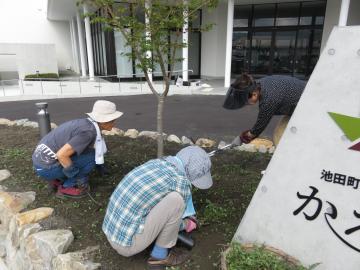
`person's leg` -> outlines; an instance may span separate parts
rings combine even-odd
[[[275,146],[277,146],[278,145],[281,138],[285,130],[290,119],[290,116],[283,116],[279,122],[278,123],[274,130],[273,135],[273,141]]]
[[[142,251],[146,248],[157,238],[156,243],[159,247],[167,249],[172,247],[176,244],[181,218],[185,208],[185,204],[181,195],[176,192],[171,192],[166,196],[150,211],[145,220],[144,229],[142,233],[136,234],[133,238],[132,246],[126,247],[121,246],[111,241],[109,241],[112,246],[120,255],[128,257],[136,254]]]
[[[69,178],[64,182],[63,186],[64,188],[73,187],[79,184],[87,184],[88,180],[88,176],[95,166],[95,151],[89,151],[89,152],[79,155],[75,155],[71,157],[73,163],[78,169],[79,167],[79,172],[77,176],[73,178]]]
[[[81,198],[87,195],[89,191],[88,176],[90,172],[94,169],[95,165],[95,151],[90,151],[79,156],[75,155],[71,157],[73,164],[79,169],[79,173],[73,178],[68,178],[63,184],[63,185],[58,188],[57,196],[60,197]]]
[[[62,171],[62,167],[61,165],[57,165],[50,168],[43,168],[36,166],[34,166],[35,171],[37,175],[47,181],[53,180],[56,179],[65,179],[65,176]]]
[[[47,181],[49,193],[56,192],[58,188],[63,182],[66,178],[62,171],[62,166],[58,164],[50,168],[45,168],[45,169],[34,165],[34,169],[37,175],[41,177],[43,179]]]

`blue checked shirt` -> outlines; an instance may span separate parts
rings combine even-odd
[[[133,236],[137,233],[142,233],[146,217],[152,208],[158,203],[169,193],[174,191],[179,193],[183,198],[186,203],[191,195],[191,184],[184,172],[177,169],[174,165],[163,159],[154,159],[136,168],[126,175],[122,181],[120,182],[110,198],[102,228],[108,239],[122,246],[131,246]]]

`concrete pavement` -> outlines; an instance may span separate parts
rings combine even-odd
[[[194,138],[205,137],[221,140],[229,141],[243,130],[251,128],[256,120],[258,110],[257,106],[247,106],[240,110],[229,111],[222,108],[224,96],[220,95],[175,95],[167,97],[165,104],[164,115],[164,131],[168,134],[175,134],[179,136],[183,135]],[[124,116],[117,121],[116,126],[121,129],[135,128],[139,130],[156,130],[156,119],[157,101],[154,95],[134,95],[132,96],[115,96],[80,98],[74,98],[52,99],[46,100],[49,105],[49,112],[51,117],[51,121],[59,124],[72,119],[85,117],[85,113],[91,111],[94,101],[98,99],[105,99],[116,103],[118,110],[124,111]],[[0,118],[7,118],[11,120],[26,118],[32,121],[36,121],[36,100],[22,101],[0,102]],[[275,116],[261,136],[272,137],[272,132],[279,118]]]

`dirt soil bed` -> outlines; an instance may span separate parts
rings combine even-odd
[[[0,126],[0,169],[8,169],[13,174],[10,178],[2,183],[11,191],[36,191],[36,201],[29,208],[46,207],[51,207],[55,210],[53,216],[42,223],[43,227],[47,229],[70,229],[74,233],[75,239],[68,251],[75,251],[89,246],[100,245],[100,250],[95,262],[100,262],[105,270],[119,269],[130,270],[146,269],[146,261],[149,254],[149,249],[131,258],[126,258],[119,255],[112,249],[101,229],[102,223],[109,197],[123,176],[135,167],[156,156],[156,142],[149,139],[132,139],[115,136],[107,136],[106,140],[109,151],[106,158],[107,167],[111,174],[105,177],[101,177],[95,172],[90,176],[91,190],[92,197],[101,205],[96,204],[90,197],[76,200],[66,199],[59,199],[48,193],[46,183],[35,175],[32,168],[31,155],[39,139],[38,130],[33,128],[17,127]],[[185,264],[174,269],[219,269],[220,257],[220,251],[230,242],[258,184],[261,177],[260,172],[265,169],[270,159],[270,155],[255,153],[229,151],[213,158],[213,166],[212,170],[214,186],[208,191],[193,190],[193,197],[198,219],[202,222],[202,227],[197,231],[193,233],[196,245],[191,252],[191,259]],[[182,146],[171,143],[165,143],[165,151],[167,155],[176,153]]]

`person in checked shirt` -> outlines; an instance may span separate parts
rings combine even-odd
[[[252,76],[244,73],[239,76],[231,86],[226,97],[223,107],[227,109],[239,109],[246,105],[252,105],[259,104],[259,111],[256,123],[254,125],[251,129],[242,132],[240,136],[233,141],[233,144],[249,143],[261,134],[269,123],[271,119],[274,115],[283,115],[283,117],[280,121],[275,129],[273,138],[275,145],[277,145],[298,102],[302,94],[306,84],[306,82],[290,76],[278,75],[266,76],[255,81]]]
[[[150,257],[147,262],[151,266],[172,266],[180,264],[186,261],[188,256],[185,252],[179,249],[173,248],[176,244],[183,214],[187,204],[191,197],[191,185],[201,189],[207,189],[212,186],[211,163],[209,156],[204,150],[197,146],[188,146],[180,151],[174,156],[168,156],[163,158],[151,160],[137,167],[127,174],[118,185],[110,198],[103,224],[102,229],[111,245],[120,255],[128,257],[143,251],[155,241]]]

